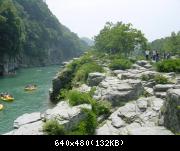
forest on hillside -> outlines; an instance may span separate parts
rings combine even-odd
[[[10,62],[14,59],[16,63],[29,66],[35,66],[53,64],[59,63],[63,60],[79,55],[87,46],[87,44],[79,38],[76,34],[72,32],[66,27],[61,24],[58,20],[51,12],[46,4],[41,0],[0,0],[0,62],[1,66]]]
[[[175,54],[180,54],[180,31],[176,33],[174,32],[171,33],[171,36],[159,39],[156,40],[150,43],[150,48],[153,49],[158,50],[164,52],[171,52]]]

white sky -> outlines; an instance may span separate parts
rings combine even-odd
[[[118,21],[122,21],[125,23],[132,23],[134,27],[140,29],[145,35],[148,39],[150,41],[157,39],[162,37],[169,36],[172,31],[180,31],[180,18],[179,20],[180,12],[180,0],[46,0],[47,3],[50,9],[53,13],[59,20],[63,24],[68,27],[72,31],[76,33],[81,37],[87,37],[91,38],[95,35],[97,35],[107,21],[117,22]]]

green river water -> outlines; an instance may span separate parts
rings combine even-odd
[[[14,96],[15,100],[16,101],[10,102],[4,102],[0,100],[0,104],[4,104],[4,108],[0,113],[0,134],[10,131],[13,129],[13,123],[15,119],[25,113],[30,113],[39,111],[42,112],[46,110],[48,108],[52,107],[52,105],[49,100],[49,88],[51,88],[52,84],[52,80],[53,78],[60,69],[59,66],[51,66],[47,67],[43,67],[24,69],[18,70],[16,75],[15,76],[7,77],[1,77],[0,80],[0,92],[8,92]],[[26,92],[24,91],[24,87],[28,84],[33,84],[31,83],[38,85],[38,89],[36,91],[32,92]]]

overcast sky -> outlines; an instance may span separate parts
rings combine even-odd
[[[166,36],[169,36],[172,31],[180,31],[180,18],[179,20],[180,12],[180,0],[46,0],[47,3],[50,9],[53,13],[59,20],[63,24],[68,27],[72,31],[76,33],[81,37],[87,37],[91,38],[95,35],[97,35],[107,21],[117,22],[118,21],[122,21],[125,23],[132,23],[135,28],[141,29],[149,41]]]

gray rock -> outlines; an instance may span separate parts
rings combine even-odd
[[[153,96],[154,94],[154,92],[152,88],[144,87],[144,90],[148,95]]]
[[[102,126],[96,129],[96,135],[119,135],[119,130],[114,127],[111,125],[111,121],[106,121],[106,123]]]
[[[2,135],[13,135],[16,130],[13,130],[4,134]]]
[[[175,84],[174,89],[180,89],[180,84],[176,85]]]
[[[127,72],[129,73],[123,73],[121,76],[122,81],[123,80],[130,79],[138,79],[142,76],[139,74],[133,73]]]
[[[176,75],[176,73],[175,72],[171,72],[166,74],[171,77],[175,77]]]
[[[125,121],[123,121],[120,117],[116,116],[112,118],[112,126],[115,126],[113,127],[118,128],[125,127],[126,124]]]
[[[149,64],[144,65],[144,68],[149,69],[153,68],[152,67],[152,65],[148,63]]]
[[[127,71],[121,70],[114,70],[113,73],[117,76],[119,74],[125,73]]]
[[[106,77],[105,74],[96,72],[97,73],[90,73],[88,76],[87,82],[89,86],[95,86],[99,85],[99,83],[103,81],[105,78]]]
[[[148,77],[148,79],[154,79],[154,77],[159,73],[155,71],[146,71],[144,72],[140,75],[144,75]]]
[[[118,110],[119,112],[118,116],[122,118],[125,122],[130,124],[131,123],[134,121],[137,116],[138,109],[135,104],[134,101],[133,103],[131,102],[132,103],[128,103],[124,106],[118,109],[120,110]]]
[[[137,65],[138,64],[133,64],[132,67],[132,69],[137,69],[137,70],[141,69],[141,66]]]
[[[129,135],[129,130],[140,127],[142,126],[138,123],[134,122],[135,123],[132,123],[128,125],[125,127],[119,129],[119,134],[122,135]]]
[[[155,92],[155,96],[158,98],[160,98],[165,99],[167,94],[166,92]]]
[[[139,127],[137,128],[129,129],[128,132],[129,135],[173,135],[173,133],[165,128],[166,127]]]
[[[180,133],[180,89],[172,89],[167,92],[167,99],[164,105],[161,115],[164,115],[164,124],[167,128],[172,130],[172,131],[176,133]]]
[[[81,120],[84,118],[85,118],[85,116],[82,111],[82,107],[83,108],[91,110],[92,109],[91,105],[85,104],[77,106],[72,107],[66,102],[68,101],[63,101],[58,104],[57,105],[56,107],[52,109],[48,109],[45,113],[44,116],[45,120],[49,120],[56,119],[60,124],[64,125],[66,129],[70,129],[71,128],[75,125]]]
[[[143,112],[146,111],[146,110],[148,107],[147,99],[146,101],[144,98],[141,98],[136,101],[137,106],[140,110],[141,111]]]
[[[7,134],[14,135],[43,135],[42,129],[43,123],[42,121],[38,121],[36,122],[23,125],[19,128],[18,129],[13,131],[10,133]]]
[[[145,82],[143,85],[144,87],[153,88],[156,84],[156,82],[154,81],[147,81],[149,82]]]
[[[148,64],[149,64],[148,61],[144,60],[140,60],[136,62],[136,64],[143,67]]]
[[[158,98],[155,98],[151,100],[151,107],[154,111],[159,112],[161,108],[162,107],[164,102],[166,102],[162,99]]]
[[[153,88],[155,92],[165,92],[170,89],[174,87],[174,85],[170,84],[159,84],[155,86],[153,87],[155,88]]]
[[[180,77],[176,78],[177,82],[177,84],[180,84]]]
[[[87,86],[89,85],[84,84],[82,85],[78,88],[77,89],[78,91],[83,92],[90,92],[91,88],[92,87]]]
[[[132,100],[137,98],[141,95],[143,91],[142,84],[140,80],[119,80],[118,78],[114,77],[107,77],[106,79],[101,82],[97,88],[96,92],[95,93],[94,98],[98,100],[106,100],[108,101],[114,106],[121,104],[124,101]]]
[[[23,125],[36,122],[41,120],[41,113],[39,112],[35,112],[37,113],[25,114],[17,118],[14,122],[14,128],[18,128],[22,126]]]
[[[147,98],[141,98],[136,101],[126,103],[126,105],[119,108],[113,113],[110,116],[108,120],[102,127],[98,128],[98,134],[102,134],[103,136],[103,131],[105,131],[105,134],[109,135],[138,135],[138,134],[143,135],[147,134],[161,135],[166,134],[167,130],[159,129],[159,126],[156,130],[155,128],[159,123],[159,118],[161,109],[164,103],[164,100],[154,97],[149,97]],[[147,130],[147,132],[142,130],[147,128],[148,126],[150,130],[150,134]],[[141,129],[139,131],[139,128],[143,128]],[[136,128],[137,130],[137,134],[136,133]]]

